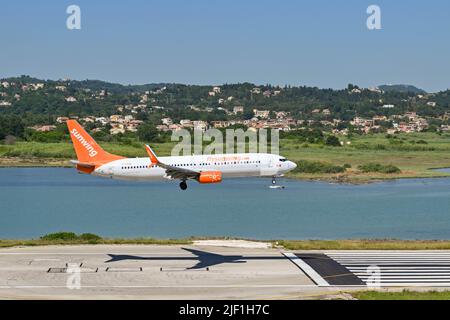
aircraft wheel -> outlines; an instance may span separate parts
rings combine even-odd
[[[186,181],[182,181],[181,180],[180,185],[181,190],[186,190],[187,189],[187,185]]]

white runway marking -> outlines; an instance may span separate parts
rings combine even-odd
[[[425,286],[429,287],[440,286],[448,286],[450,282],[450,252],[426,252],[418,251],[396,252],[385,252],[377,251],[375,252],[326,252],[326,255],[338,262],[359,278],[366,283],[376,281],[382,286]],[[374,269],[368,267],[378,267],[379,273],[374,274]]]
[[[147,285],[126,286],[128,285],[120,286],[122,285],[110,286],[106,285],[102,286],[88,285],[82,285],[80,289],[87,288],[127,288],[131,289],[136,288],[148,289],[157,288],[177,288],[181,289],[184,288],[303,288],[307,287],[314,288],[318,286],[314,285],[282,285],[284,284],[276,285],[272,285],[267,285],[186,285],[182,286],[178,285],[153,285],[155,286]],[[42,288],[47,289],[68,289],[67,286],[56,286],[46,285],[38,286],[26,285],[21,286],[0,286],[0,289],[38,289]]]
[[[319,286],[330,286],[330,284],[324,279],[311,267],[307,264],[301,259],[293,253],[283,253],[283,255],[287,257],[289,259],[295,264],[311,279]]]

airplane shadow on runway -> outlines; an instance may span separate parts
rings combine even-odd
[[[286,260],[286,257],[282,256],[248,256],[248,257],[240,255],[222,255],[198,250],[186,248],[182,248],[182,249],[191,253],[195,256],[193,257],[169,257],[171,256],[163,257],[151,257],[127,255],[122,255],[108,254],[111,258],[104,263],[119,262],[117,261],[131,260],[162,261],[199,261],[193,266],[186,269],[190,270],[201,269],[226,263],[245,263],[249,260]]]

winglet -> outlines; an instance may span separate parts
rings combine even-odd
[[[156,155],[153,151],[149,145],[146,145],[146,150],[148,154],[152,164],[155,165],[159,163],[159,161]]]

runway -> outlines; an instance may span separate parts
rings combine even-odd
[[[426,251],[404,252],[382,251],[332,251],[292,252],[281,249],[241,247],[228,247],[193,245],[185,246],[113,245],[92,245],[88,246],[64,246],[28,247],[0,249],[0,298],[5,299],[316,299],[354,290],[365,290],[372,287],[388,288],[411,287],[427,289],[440,288],[450,288],[450,251]]]
[[[77,299],[251,299],[297,298],[307,288],[320,291],[314,283],[276,249],[182,246],[114,245],[95,245],[91,246],[59,246],[0,249],[0,298]],[[73,273],[73,265],[79,269],[80,289],[69,289],[67,284]]]

